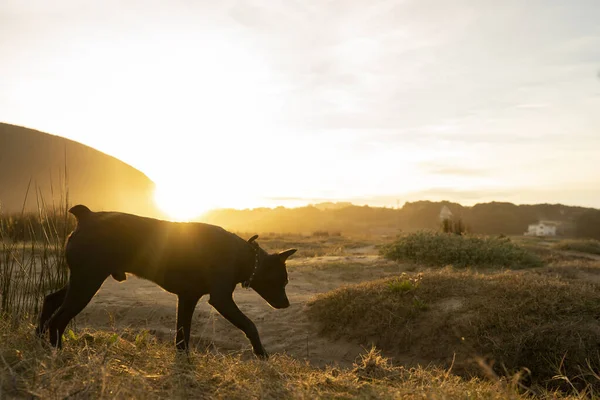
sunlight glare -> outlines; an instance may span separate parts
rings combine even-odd
[[[172,182],[170,183],[157,184],[154,195],[155,203],[172,220],[185,222],[199,219],[204,213],[217,208],[236,208],[240,209],[257,207],[265,202],[265,200],[257,197],[252,197],[250,194],[244,195],[244,190],[240,188],[223,185],[219,186],[219,190],[215,191],[203,190],[203,188],[212,186],[208,185],[195,184],[191,185],[185,182]]]
[[[154,196],[157,206],[166,213],[169,218],[178,221],[189,221],[200,216],[202,214],[210,209],[211,205],[207,203],[199,203],[193,194],[189,193],[185,189],[179,188],[179,190],[161,185],[157,185]]]

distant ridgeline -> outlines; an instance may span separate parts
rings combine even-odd
[[[24,211],[31,212],[36,211],[42,198],[47,205],[60,205],[68,187],[69,204],[83,203],[96,210],[118,210],[151,216],[161,216],[153,202],[154,183],[140,171],[121,161],[85,145],[60,137],[22,127],[0,123],[0,214],[9,214],[21,212],[26,196],[28,186],[30,186]],[[67,178],[65,184],[65,170]]]
[[[556,204],[516,205],[511,203],[497,202],[477,204],[471,207],[465,207],[459,204],[446,201],[438,202],[418,201],[406,203],[401,209],[350,205],[346,203],[344,207],[331,207],[320,205],[289,209],[280,207],[274,209],[264,208],[249,210],[234,210],[228,209],[212,211],[203,217],[203,221],[223,226],[228,229],[244,232],[309,233],[319,231],[339,232],[346,234],[394,235],[400,231],[413,231],[423,229],[439,229],[442,216],[463,220],[470,232],[486,234],[522,234],[528,229],[528,225],[543,220],[560,221],[564,227],[564,234],[575,234],[578,224],[594,216],[600,216],[600,210]]]
[[[209,212],[201,220],[239,232],[258,233],[303,233],[326,232],[347,234],[394,235],[400,231],[413,231],[423,229],[439,229],[442,218],[460,219],[470,232],[488,234],[522,234],[528,230],[528,226],[539,221],[552,221],[561,226],[561,233],[600,239],[600,210],[556,204],[521,205],[497,202],[478,204],[468,207],[446,201],[441,202],[419,201],[407,203],[399,209],[353,205],[349,203],[322,203],[311,206],[291,209],[282,207],[247,210],[222,209]],[[141,172],[119,160],[82,144],[60,137],[17,126],[0,123],[0,215],[19,213],[23,207],[28,186],[31,181],[25,208],[26,212],[36,212],[42,199],[48,205],[61,204],[68,186],[69,204],[83,203],[95,210],[116,210],[154,217],[165,217],[155,206],[153,201],[154,183]],[[67,177],[65,186],[65,169]]]

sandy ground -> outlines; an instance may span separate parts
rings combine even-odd
[[[316,294],[326,292],[346,284],[381,278],[399,272],[399,266],[370,254],[372,249],[365,248],[347,256],[331,256],[293,259],[288,261],[289,279],[287,291],[291,306],[282,310],[272,309],[254,290],[245,290],[238,285],[234,293],[235,301],[243,312],[256,323],[264,345],[269,353],[286,353],[296,358],[309,360],[312,364],[320,366],[331,363],[349,366],[364,349],[360,346],[342,341],[331,341],[319,335],[316,329],[308,320],[304,311],[308,300]],[[153,283],[130,275],[125,282],[119,283],[109,277],[87,307],[77,318],[77,328],[88,327],[95,329],[121,330],[127,327],[136,330],[147,329],[161,340],[173,342],[176,323],[176,296],[163,290]],[[205,296],[199,302],[193,318],[191,346],[200,350],[209,349],[220,352],[240,352],[245,356],[251,357],[251,347],[244,334],[219,315],[207,302],[209,296]]]
[[[255,322],[266,350],[270,353],[286,353],[296,358],[308,360],[313,364],[319,366],[332,363],[349,367],[364,350],[361,346],[340,340],[334,341],[319,335],[316,327],[308,321],[305,311],[306,303],[317,294],[327,292],[344,285],[377,279],[402,272],[403,266],[385,260],[376,255],[377,251],[372,245],[355,249],[347,249],[345,256],[328,256],[305,258],[294,258],[288,261],[289,283],[287,291],[291,306],[286,310],[274,310],[255,291],[243,289],[238,285],[233,295],[240,309]],[[165,291],[151,282],[129,275],[127,281],[120,283],[109,277],[96,295],[76,320],[76,326],[120,332],[127,328],[137,331],[147,329],[160,340],[173,343],[176,326],[176,296]],[[199,302],[193,318],[191,345],[201,351],[208,349],[215,352],[228,353],[241,353],[243,357],[253,357],[250,345],[244,334],[219,315],[207,302],[209,296],[205,296]],[[566,254],[598,261],[600,256],[573,252],[561,252]],[[586,271],[577,271],[577,277],[582,278]],[[590,274],[590,279],[597,280],[598,274]]]

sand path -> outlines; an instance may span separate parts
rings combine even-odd
[[[234,293],[235,300],[242,311],[256,323],[264,345],[269,353],[287,353],[299,359],[306,359],[315,365],[334,363],[350,365],[364,349],[360,346],[343,341],[332,341],[319,335],[315,327],[308,320],[304,311],[307,301],[316,294],[326,292],[346,284],[376,279],[399,272],[399,266],[373,255],[354,254],[346,256],[331,256],[293,259],[288,262],[290,282],[286,290],[292,306],[283,310],[272,309],[256,292],[237,287]],[[109,278],[84,311],[77,317],[77,326],[120,331],[125,328],[147,329],[161,340],[173,341],[176,322],[176,296],[163,290],[153,283],[129,275],[125,282],[119,283]],[[199,349],[209,348],[219,352],[242,352],[243,356],[251,357],[251,348],[244,334],[219,315],[207,302],[209,296],[205,296],[199,302],[193,318],[191,345]]]

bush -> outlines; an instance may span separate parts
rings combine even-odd
[[[563,240],[557,243],[553,244],[552,248],[559,250],[577,251],[580,252],[593,254],[600,255],[600,241],[592,239],[583,239],[579,240]]]
[[[600,298],[597,294],[597,287],[577,281],[568,281],[526,273],[506,272],[486,275],[469,272],[459,272],[443,269],[422,274],[413,279],[403,276],[345,287],[318,296],[309,303],[308,315],[320,328],[321,332],[336,339],[343,338],[367,345],[374,344],[386,354],[407,362],[423,365],[430,364],[448,368],[454,362],[454,372],[467,376],[489,376],[475,360],[483,360],[497,375],[518,374],[526,367],[531,373],[529,383],[564,389],[568,387],[564,378],[556,379],[556,375],[569,376],[572,384],[579,388],[592,385],[596,390],[600,390],[600,379],[590,373],[600,370],[600,321]]]
[[[422,231],[401,236],[394,242],[381,248],[381,254],[386,258],[397,261],[410,261],[438,267],[442,267],[450,265],[461,268],[468,267],[491,267],[526,268],[542,266],[542,261],[538,256],[515,244],[505,237],[499,237],[464,235],[460,235]]]

